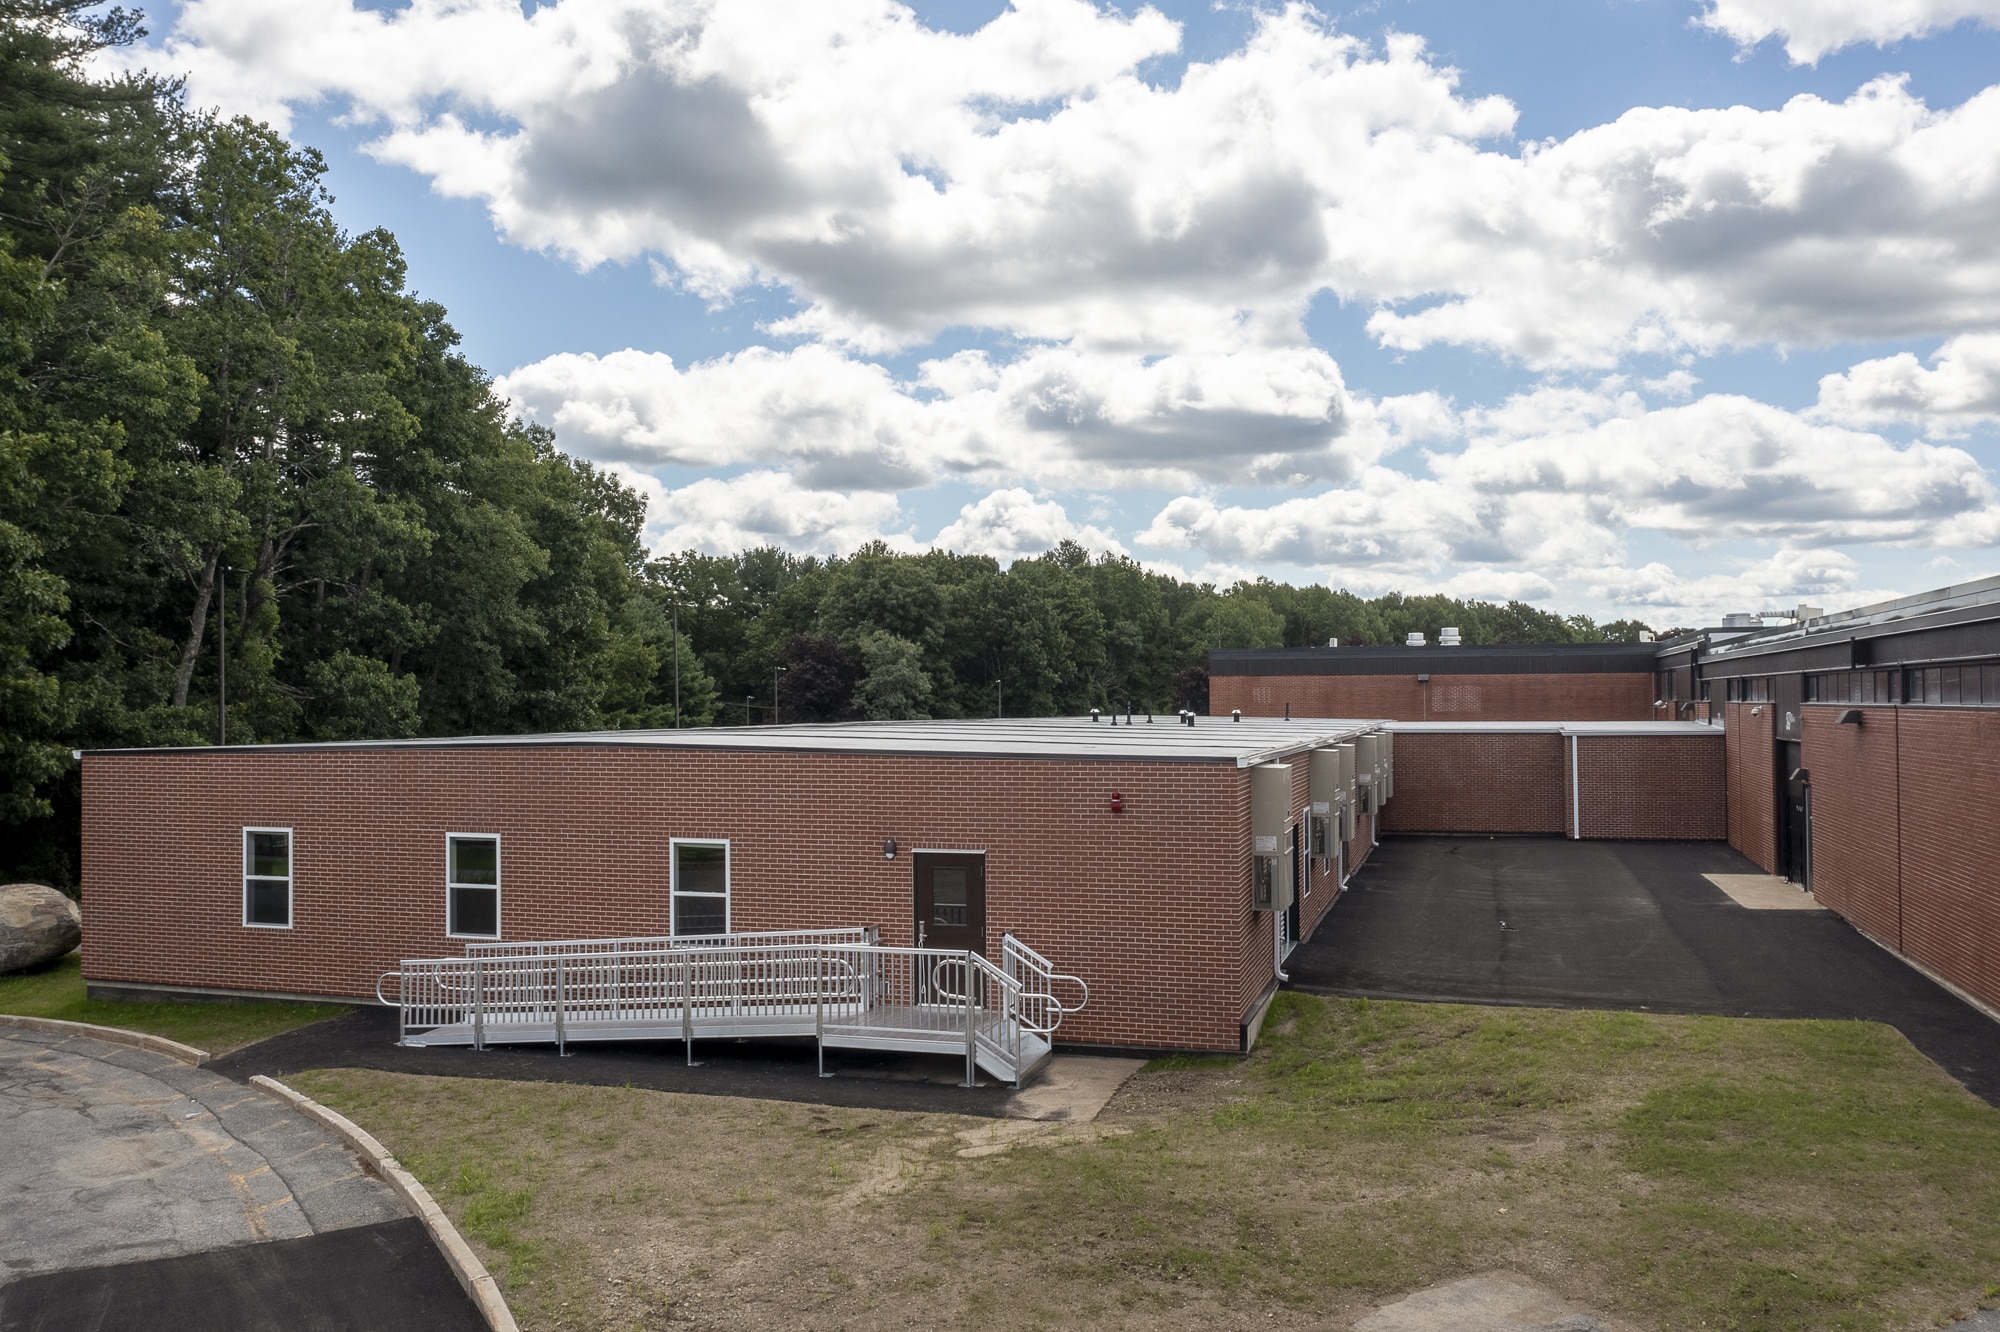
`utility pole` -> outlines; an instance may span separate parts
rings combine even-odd
[[[226,745],[226,638],[227,582],[228,566],[219,565],[220,591],[217,604],[218,640],[218,746]]]
[[[674,668],[674,729],[681,729],[680,676],[680,660],[681,642],[678,630],[678,603],[674,602],[673,608]]]

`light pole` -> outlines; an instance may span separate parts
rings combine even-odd
[[[218,746],[226,745],[226,643],[227,581],[228,565],[218,565],[218,574],[220,585],[217,609],[218,631]]]
[[[778,695],[779,687],[779,676],[784,672],[785,668],[777,665],[774,669],[773,678],[773,693],[772,724],[776,725],[779,721]]]
[[[678,602],[672,605],[673,621],[674,671],[674,729],[681,729],[680,674],[680,657],[681,647],[678,629]]]

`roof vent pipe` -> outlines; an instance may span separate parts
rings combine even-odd
[[[1242,714],[1240,709],[1232,709],[1232,720],[1235,722],[1240,723]]]
[[[1455,647],[1461,645],[1460,629],[1456,627],[1445,627],[1440,630],[1439,647]]]
[[[1409,632],[1406,638],[1406,646],[1413,648],[1423,647],[1427,646],[1427,636],[1420,632]]]
[[[1328,639],[1327,646],[1330,648],[1339,648],[1339,640],[1336,636]]]
[[[1099,720],[1100,710],[1094,707],[1090,709],[1090,720],[1095,723]]]

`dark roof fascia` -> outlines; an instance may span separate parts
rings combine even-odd
[[[1705,678],[1728,678],[1806,670],[1832,670],[1920,663],[1926,661],[2000,656],[2000,604],[1987,603],[1872,624],[1838,624],[1780,631],[1771,637],[1711,648],[1702,665]],[[1841,659],[1844,652],[1846,660],[1840,665],[1820,664]]]
[[[1652,643],[1608,644],[1590,644],[1439,646],[1416,648],[1402,646],[1212,650],[1209,654],[1210,676],[1369,676],[1415,674],[1449,675],[1650,673],[1656,669],[1657,645]]]

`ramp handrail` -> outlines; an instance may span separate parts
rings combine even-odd
[[[665,935],[508,942],[466,943],[465,956],[550,956],[600,952],[636,952],[741,946],[773,946],[842,943],[872,944],[879,941],[879,931],[873,926],[820,929],[750,932],[709,935]]]
[[[1023,1010],[1032,1012],[1041,1021],[1029,1023],[1029,1029],[1039,1035],[1051,1035],[1060,1025],[1063,1017],[1081,1010],[1089,1002],[1089,985],[1081,978],[1071,974],[1058,972],[1047,958],[1009,932],[1002,937],[1002,968],[1021,987]],[[1058,983],[1073,984],[1081,990],[1082,997],[1075,1005],[1065,1005],[1054,991]]]

